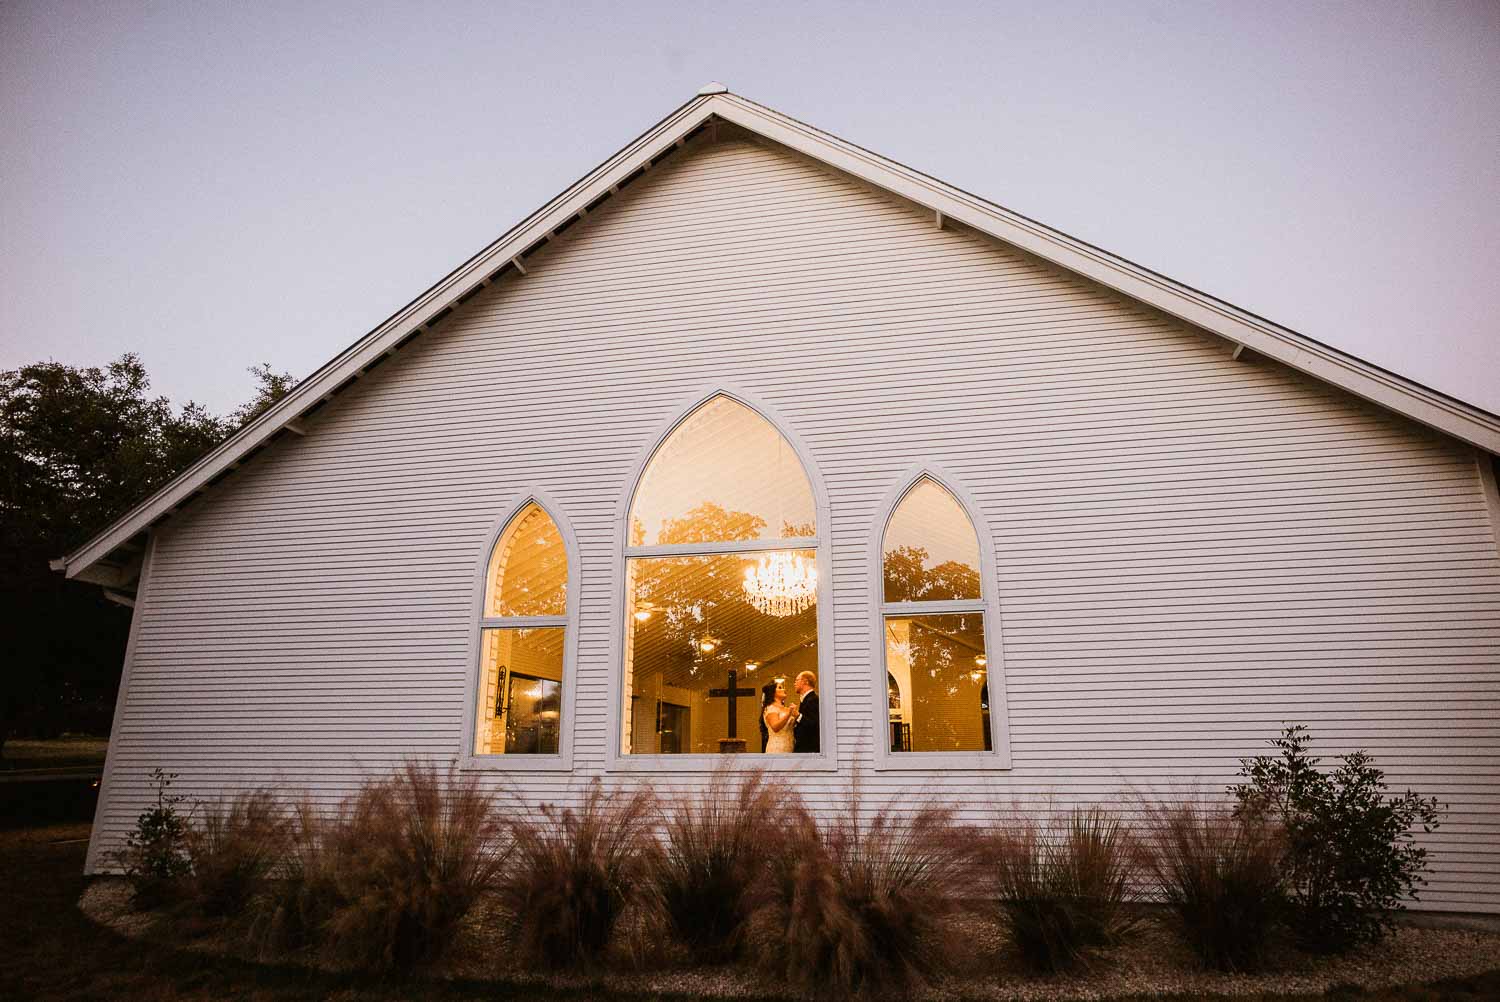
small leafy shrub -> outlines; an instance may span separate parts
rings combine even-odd
[[[1264,965],[1284,899],[1279,863],[1283,844],[1280,831],[1263,817],[1232,814],[1228,809],[1187,804],[1147,808],[1147,836],[1141,852],[1144,869],[1154,880],[1160,900],[1166,906],[1176,928],[1205,965],[1223,971],[1251,971]]]
[[[286,851],[290,820],[275,794],[265,789],[239,794],[226,802],[221,800],[203,806],[202,814],[188,829],[185,845],[192,872],[185,885],[185,901],[201,914],[210,917],[232,916],[242,910]]]
[[[1050,973],[1071,970],[1086,963],[1095,951],[1116,944],[1138,921],[1129,908],[1136,898],[1132,844],[1122,822],[1114,815],[1097,808],[1073,811],[1059,830],[1047,830],[1033,821],[997,834],[990,843],[989,866],[993,894],[1010,939],[1025,964],[1033,970]]]
[[[524,965],[553,970],[596,967],[604,960],[619,921],[640,882],[648,853],[652,851],[651,832],[653,797],[644,787],[608,795],[595,779],[579,809],[542,805],[540,818],[514,818],[509,825],[515,851],[496,885],[515,960]]]
[[[924,983],[945,966],[957,946],[948,919],[959,910],[973,856],[965,832],[954,823],[954,809],[928,804],[904,811],[885,808],[864,822],[856,791],[848,815],[823,827],[795,801],[780,813],[785,857],[774,862],[753,896],[748,929],[750,945],[787,983],[821,995],[896,994]]]
[[[1387,796],[1384,775],[1363,750],[1343,756],[1341,765],[1331,773],[1318,770],[1319,760],[1307,754],[1311,741],[1305,726],[1290,726],[1272,743],[1281,754],[1242,760],[1241,774],[1248,782],[1232,787],[1241,816],[1261,816],[1278,822],[1287,834],[1284,872],[1290,895],[1290,921],[1299,945],[1313,952],[1341,952],[1359,944],[1378,942],[1393,928],[1395,913],[1404,909],[1403,898],[1416,899],[1427,866],[1425,849],[1412,844],[1415,827],[1428,834],[1438,827],[1439,805],[1435,798],[1422,798],[1410,790],[1399,796]]]
[[[144,910],[156,908],[176,898],[182,888],[183,880],[192,870],[187,848],[188,828],[187,820],[177,807],[187,798],[167,792],[178,774],[165,772],[158,766],[150,775],[155,790],[156,804],[139,814],[124,849],[115,853],[115,860],[133,884],[133,907]]]
[[[650,912],[661,941],[681,946],[696,962],[720,964],[737,956],[743,943],[751,898],[775,858],[780,840],[781,825],[776,820],[784,799],[774,794],[759,773],[748,774],[735,783],[727,772],[717,772],[704,792],[682,797],[665,806],[660,826],[663,836],[659,851],[646,853],[645,880]]]
[[[505,860],[507,845],[493,798],[479,787],[477,778],[408,760],[391,778],[368,782],[330,817],[308,803],[299,804],[288,838],[288,850],[265,894],[261,896],[252,935],[263,950],[316,948],[336,964],[367,970],[408,970],[435,962],[453,941],[458,927],[494,881]]]

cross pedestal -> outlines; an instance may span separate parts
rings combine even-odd
[[[727,736],[719,740],[719,749],[721,754],[742,753],[746,751],[746,740],[737,736],[737,722],[736,701],[738,696],[754,696],[754,688],[737,688],[737,671],[729,670],[727,674],[727,685],[723,688],[714,688],[707,691],[710,698],[726,698],[727,720]]]

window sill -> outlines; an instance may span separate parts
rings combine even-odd
[[[992,752],[955,753],[951,752],[901,752],[878,755],[874,767],[875,772],[905,772],[960,771],[981,772],[1008,771],[1013,767],[1008,757]]]
[[[803,754],[786,754],[742,753],[744,754],[619,755],[612,758],[605,771],[612,773],[630,773],[709,774],[724,770],[736,772],[761,771],[798,774],[803,773],[836,773],[838,769],[836,757],[831,753]]]
[[[571,757],[562,755],[546,755],[499,754],[482,756],[466,755],[457,759],[457,765],[460,771],[507,772],[544,772],[567,773],[573,770]]]

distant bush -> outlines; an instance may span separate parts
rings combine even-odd
[[[495,878],[506,856],[506,840],[492,796],[480,789],[477,778],[410,761],[389,778],[368,782],[329,817],[306,802],[298,807],[286,842],[288,849],[265,893],[259,898],[252,937],[264,952],[312,947],[340,965],[369,970],[405,970],[433,963],[452,942],[460,925]]]
[[[1083,965],[1094,951],[1116,944],[1138,921],[1129,907],[1135,899],[1133,853],[1128,833],[1119,818],[1102,809],[1074,810],[1063,825],[1046,828],[1031,820],[992,837],[989,855],[990,888],[1011,942],[1027,966],[1040,972],[1062,972]]]
[[[753,895],[773,863],[778,863],[782,826],[778,818],[794,810],[791,799],[773,792],[759,773],[750,773],[735,781],[722,770],[714,775],[706,790],[664,804],[660,828],[664,836],[658,849],[645,854],[644,882],[652,924],[658,928],[663,941],[679,945],[698,963],[719,963],[733,959],[741,950]]]
[[[1185,804],[1147,808],[1146,835],[1141,847],[1144,868],[1156,883],[1160,901],[1167,906],[1175,927],[1206,966],[1225,971],[1248,971],[1260,968],[1266,959],[1284,899],[1280,866],[1283,842],[1279,828],[1264,818],[1232,814],[1228,808]]]
[[[1248,782],[1232,787],[1241,817],[1266,817],[1282,825],[1287,835],[1284,869],[1290,896],[1290,921],[1299,945],[1314,952],[1341,952],[1359,944],[1378,941],[1390,932],[1407,896],[1415,900],[1427,866],[1425,849],[1412,844],[1415,827],[1428,834],[1438,827],[1439,805],[1435,798],[1423,799],[1410,790],[1398,797],[1387,797],[1384,775],[1363,750],[1342,756],[1342,765],[1330,774],[1317,769],[1320,760],[1308,755],[1311,740],[1305,726],[1288,726],[1272,743],[1281,754],[1243,760],[1240,773]]]
[[[261,789],[204,805],[186,833],[185,844],[191,871],[184,888],[186,902],[203,915],[212,917],[232,915],[241,911],[286,851],[291,819],[273,792]]]
[[[591,968],[603,963],[618,922],[639,886],[650,845],[653,798],[645,788],[608,794],[596,779],[578,809],[543,805],[540,818],[514,818],[508,823],[515,850],[495,886],[506,917],[508,941],[515,959],[526,966],[548,969]]]
[[[809,813],[794,804],[781,816],[784,858],[777,859],[753,895],[748,932],[754,953],[786,982],[821,996],[899,993],[926,981],[946,964],[957,945],[947,921],[961,906],[971,857],[969,840],[954,821],[955,809],[928,803],[910,810],[883,809],[867,822],[861,818],[860,797],[853,795],[847,815],[821,827]]]
[[[188,821],[178,808],[186,797],[166,792],[179,774],[165,772],[158,766],[150,775],[156,798],[155,805],[140,813],[123,849],[114,854],[114,860],[123,869],[133,886],[133,907],[144,910],[156,908],[180,896],[184,878],[192,871],[188,850]]]

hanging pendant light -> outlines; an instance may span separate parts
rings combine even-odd
[[[817,572],[813,562],[800,554],[784,551],[775,551],[761,556],[745,570],[743,588],[751,604],[761,613],[778,617],[784,617],[799,614],[811,606],[815,599]]]

